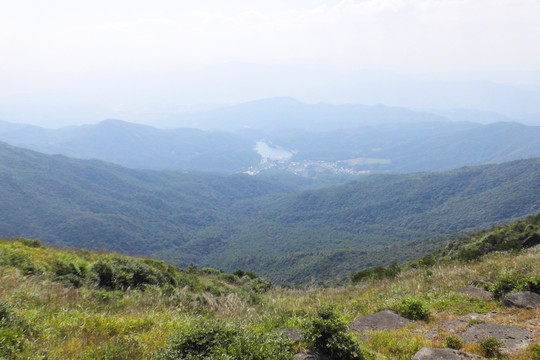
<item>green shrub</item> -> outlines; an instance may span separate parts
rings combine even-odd
[[[250,271],[238,270],[233,273],[233,274],[241,278],[245,276],[250,277],[248,278],[253,279],[257,278],[257,275],[254,273]]]
[[[449,336],[447,337],[446,338],[446,347],[457,350],[461,349],[463,346],[463,341],[460,337],[456,336]]]
[[[513,276],[503,276],[493,284],[490,290],[492,291],[495,298],[500,299],[504,297],[508,293],[512,291],[518,287],[518,282],[519,282],[517,278]]]
[[[479,343],[485,357],[495,357],[500,355],[501,353],[501,349],[504,345],[502,341],[494,337],[487,337],[483,339]]]
[[[42,248],[44,247],[40,241],[38,240],[22,238],[17,238],[16,241],[17,241],[28,247],[35,248]]]
[[[462,261],[469,262],[467,261],[472,261],[480,259],[484,254],[484,250],[483,252],[480,248],[475,247],[471,247],[467,248],[463,247],[464,248],[459,249],[457,254],[457,258]]]
[[[22,351],[26,340],[26,334],[29,330],[29,328],[23,320],[14,313],[10,305],[3,301],[0,301],[0,358],[9,358]]]
[[[532,346],[531,346],[529,350],[530,355],[532,360],[540,360],[540,344],[536,344]]]
[[[81,287],[88,273],[87,269],[86,264],[75,264],[74,262],[66,260],[55,260],[52,265],[52,270],[55,275],[54,280],[60,282],[66,283],[78,288]]]
[[[290,349],[290,343],[281,335],[275,333],[265,334],[252,333],[237,327],[232,327],[220,321],[205,320],[198,323],[193,327],[180,331],[170,339],[169,345],[160,355],[157,359],[164,360],[233,360],[289,360],[293,358]]]
[[[28,255],[15,251],[4,251],[0,253],[0,263],[18,268],[23,275],[38,275],[43,273],[43,269],[37,265],[32,261]]]
[[[368,279],[375,279],[377,280],[387,278],[394,278],[402,271],[401,267],[397,264],[393,264],[385,268],[380,266],[373,268],[360,271],[353,275],[351,280],[353,284]]]
[[[520,291],[529,291],[537,293],[540,293],[540,277],[526,277],[517,273],[512,275],[507,275],[502,277],[496,282],[492,285],[490,289],[493,293],[496,299],[502,299],[506,294],[515,290]]]
[[[401,315],[406,318],[413,320],[422,320],[427,321],[430,315],[430,311],[422,301],[418,299],[410,298],[405,299],[397,306],[396,311]]]
[[[143,289],[147,285],[157,285],[162,286],[168,284],[176,286],[178,282],[175,268],[170,266],[164,266],[160,261],[153,262],[145,260],[134,260],[115,256],[105,260],[100,260],[93,264],[90,270],[97,277],[98,286],[104,288],[112,290],[125,290],[129,288],[138,289]]]
[[[364,359],[358,342],[348,334],[344,332],[347,327],[345,322],[337,316],[333,306],[321,306],[317,312],[303,328],[303,336],[310,346],[319,352],[339,359],[352,360],[359,360]]]

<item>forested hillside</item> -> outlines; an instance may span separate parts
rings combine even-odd
[[[431,238],[415,248],[417,252],[428,251],[445,240],[439,236],[485,227],[532,214],[540,210],[540,159],[533,159],[486,166],[464,168],[444,173],[422,173],[406,175],[381,175],[340,186],[254,201],[241,201],[233,207],[232,215],[236,222],[228,244],[220,251],[210,255],[206,261],[228,268],[249,267],[272,278],[288,282],[307,281],[311,279],[333,278],[357,261],[357,266],[377,266],[419,255],[408,246],[398,246],[408,241]]]
[[[25,126],[0,122],[0,139],[16,146],[20,146],[48,154],[60,154],[77,158],[98,159],[133,168],[161,170],[182,170],[224,172],[229,173],[245,171],[249,166],[258,164],[260,158],[253,149],[254,143],[230,133],[205,131],[194,129],[162,129],[110,119],[94,125],[72,126],[59,129],[49,129],[32,126]]]
[[[445,242],[445,237],[458,232],[481,228],[526,216],[540,211],[540,159],[515,161],[498,165],[464,168],[444,173],[372,176],[360,181],[325,189],[294,193],[298,188],[292,180],[285,185],[277,181],[244,175],[222,176],[131,170],[97,161],[74,160],[59,156],[49,156],[3,144],[0,148],[0,234],[38,238],[48,242],[93,249],[108,249],[134,254],[153,255],[184,267],[191,263],[214,266],[225,270],[248,269],[279,283],[296,284],[333,279],[364,267],[377,266],[410,259],[420,252],[431,251]],[[414,245],[403,245],[414,240]]]
[[[243,175],[228,176],[132,170],[99,161],[75,160],[60,156],[50,156],[0,143],[0,233],[6,235],[34,237],[49,242],[92,249],[109,249],[138,254],[145,254],[179,245],[193,238],[198,230],[218,221],[226,219],[229,207],[238,200],[276,193],[293,191],[291,187]]]
[[[204,131],[192,128],[164,129],[117,120],[106,120],[96,124],[50,129],[33,126],[0,122],[0,141],[49,154],[62,154],[70,157],[86,159],[98,159],[132,168],[160,170],[217,172],[224,173],[248,172],[256,174],[300,175],[314,182],[314,187],[342,183],[376,173],[399,173],[423,171],[443,171],[465,166],[471,166],[540,157],[540,127],[510,122],[491,123],[486,125],[470,122],[451,122],[434,115],[396,108],[380,107],[309,105],[294,102],[283,110],[271,110],[271,106],[262,101],[259,105],[244,104],[238,108],[262,107],[257,117],[250,111],[235,118],[236,111],[213,114],[212,121],[230,126],[219,131]],[[285,157],[271,156],[274,152],[289,154]],[[283,122],[276,128],[270,126],[272,122]],[[298,117],[304,120],[299,123],[290,123]],[[266,151],[260,151],[259,144],[264,144]],[[246,127],[234,125],[245,121]]]

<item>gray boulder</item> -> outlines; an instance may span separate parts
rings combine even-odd
[[[528,248],[535,246],[540,244],[540,234],[536,233],[534,234],[533,234],[526,239],[523,244],[523,247]]]
[[[462,288],[457,291],[460,294],[462,294],[486,300],[492,300],[493,296],[491,292],[472,286],[467,286],[463,288]]]
[[[539,308],[540,306],[540,295],[532,292],[516,292],[504,298],[502,302],[504,306],[509,307],[516,307],[532,309]]]
[[[460,335],[465,342],[476,343],[487,337],[494,337],[500,340],[504,343],[504,348],[509,352],[513,352],[528,347],[534,339],[532,331],[527,329],[507,325],[491,324],[484,323],[482,324],[477,324],[470,327],[460,334]]]
[[[360,317],[354,320],[349,327],[350,331],[353,331],[361,334],[367,331],[372,331],[393,330],[405,327],[409,325],[412,321],[401,316],[394,312],[390,310],[385,310],[374,314]]]
[[[454,360],[475,359],[479,360],[484,358],[480,356],[463,352],[462,351],[446,348],[432,348],[424,347],[417,352],[413,357],[412,360]]]

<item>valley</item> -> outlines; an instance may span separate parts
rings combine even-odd
[[[540,211],[540,159],[534,159],[459,169],[447,172],[383,175],[375,175],[343,185],[315,190],[303,190],[306,186],[304,177],[263,177],[244,175],[223,175],[135,170],[94,160],[78,160],[42,154],[2,144],[0,148],[0,193],[2,197],[0,231],[4,235],[37,238],[49,243],[80,248],[113,250],[130,254],[152,256],[182,267],[195,264],[231,271],[241,268],[256,272],[276,283],[296,285],[332,281],[349,276],[362,262],[364,268],[405,261],[445,245],[454,234],[521,218]]]

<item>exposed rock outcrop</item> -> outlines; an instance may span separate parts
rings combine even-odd
[[[490,292],[473,286],[467,286],[465,287],[460,289],[456,292],[458,293],[478,298],[485,300],[492,300],[494,295]]]
[[[540,295],[532,292],[516,292],[504,298],[502,302],[504,306],[509,307],[515,307],[526,308],[531,309],[540,308]]]
[[[489,337],[495,337],[503,342],[505,350],[509,352],[513,352],[527,347],[535,339],[531,330],[518,327],[506,325],[492,324],[482,323],[484,324],[477,324],[470,327],[460,334],[464,341],[472,343],[480,342],[483,339]]]
[[[409,325],[412,321],[401,316],[394,312],[390,310],[385,310],[374,314],[361,317],[357,318],[351,324],[349,328],[350,331],[353,331],[361,334],[367,331],[372,331],[393,330],[405,327]]]
[[[479,360],[484,358],[480,356],[463,352],[462,351],[446,348],[431,348],[425,347],[418,351],[411,360],[435,360],[433,359],[442,360],[454,360],[475,359]]]

